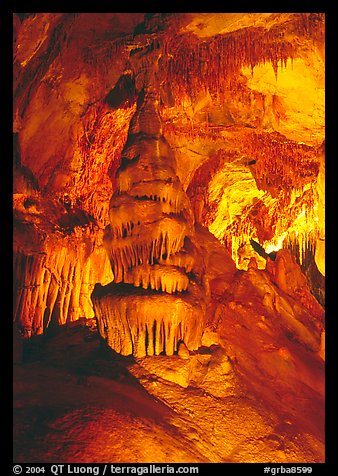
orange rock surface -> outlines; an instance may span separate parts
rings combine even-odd
[[[15,462],[302,462],[324,462],[325,262],[325,129],[324,118],[325,40],[324,13],[157,13],[14,13],[13,138],[14,358]]]

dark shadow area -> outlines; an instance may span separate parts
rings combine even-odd
[[[137,94],[135,86],[135,82],[133,76],[129,74],[123,74],[119,79],[116,84],[114,88],[109,92],[104,101],[109,107],[113,109],[124,108],[129,108],[134,104],[137,99]]]

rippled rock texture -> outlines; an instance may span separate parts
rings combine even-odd
[[[121,165],[116,173],[117,188],[110,201],[109,212],[110,223],[105,230],[104,242],[112,267],[115,281],[104,289],[100,285],[94,290],[92,298],[101,334],[115,351],[124,355],[132,354],[139,357],[163,353],[172,356],[178,349],[179,343],[184,342],[188,349],[195,350],[199,347],[206,318],[206,291],[204,281],[203,259],[192,242],[194,235],[194,217],[189,200],[176,173],[176,160],[173,152],[163,136],[156,92],[146,90],[131,121],[127,141],[122,153]]]

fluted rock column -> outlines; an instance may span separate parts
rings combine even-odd
[[[149,90],[143,94],[131,122],[127,141],[122,153],[121,165],[116,174],[117,188],[110,200],[109,215],[110,223],[105,232],[104,242],[112,267],[115,282],[105,287],[97,286],[91,295],[100,333],[114,350],[124,355],[133,354],[137,356],[165,354],[172,355],[182,340],[189,350],[197,349],[200,343],[205,320],[205,291],[203,287],[203,271],[202,260],[192,242],[195,231],[193,214],[190,202],[176,173],[176,160],[173,152],[163,135],[156,92]]]

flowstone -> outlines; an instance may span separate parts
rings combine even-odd
[[[147,355],[173,355],[183,342],[190,352],[199,348],[205,323],[207,294],[205,287],[203,257],[193,242],[195,235],[194,217],[190,202],[176,173],[175,155],[163,135],[156,93],[149,89],[144,94],[131,121],[127,141],[122,153],[121,165],[116,173],[117,188],[110,200],[109,215],[110,223],[105,230],[104,243],[114,275],[114,282],[104,287],[97,285],[91,296],[100,334],[111,348],[120,354],[141,357]]]

